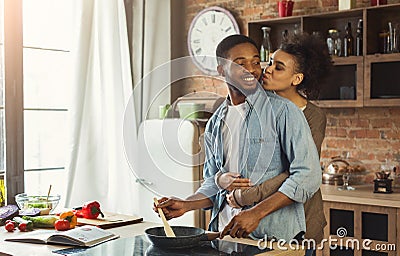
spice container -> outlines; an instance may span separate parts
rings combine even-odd
[[[328,32],[327,42],[329,54],[333,56],[341,56],[341,44],[342,46],[341,40],[339,37],[339,33],[340,31],[336,29],[329,29]]]
[[[389,49],[389,43],[390,41],[389,32],[385,30],[384,30],[380,32],[378,36],[379,40],[378,44],[379,46],[379,52],[382,53],[388,53]]]

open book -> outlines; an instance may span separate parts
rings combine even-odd
[[[42,230],[38,230],[29,232],[25,235],[20,236],[12,238],[5,239],[5,241],[10,241],[31,243],[52,244],[62,244],[76,246],[89,247],[114,239],[118,238],[119,236],[109,231],[93,226],[86,225],[79,227],[66,231]]]

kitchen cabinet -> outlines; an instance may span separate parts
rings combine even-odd
[[[363,54],[359,56],[339,57],[332,57],[334,67],[329,78],[321,87],[321,93],[319,99],[315,101],[317,105],[328,108],[343,107],[388,106],[400,106],[400,82],[394,74],[400,70],[400,53],[392,53],[384,54],[380,53],[379,33],[389,29],[388,23],[400,30],[400,4],[378,6],[308,15],[250,21],[248,25],[248,34],[257,44],[261,44],[262,36],[261,26],[271,26],[271,40],[273,51],[279,47],[282,37],[282,32],[286,30],[290,33],[303,31],[310,34],[316,33],[326,40],[330,28],[337,28],[340,32],[340,37],[343,41],[345,26],[350,22],[352,26],[352,33],[354,40],[356,37],[356,30],[359,19],[363,19]]]
[[[381,194],[373,193],[373,186],[369,185],[355,186],[357,190],[351,191],[338,191],[336,186],[328,185],[322,185],[321,189],[323,197],[324,206],[324,210],[328,223],[324,231],[326,239],[337,239],[330,244],[331,249],[326,242],[323,250],[319,250],[317,255],[332,256],[339,255],[343,256],[347,255],[362,256],[378,256],[382,255],[393,256],[398,255],[399,248],[395,248],[400,244],[400,189],[395,189],[393,194]],[[346,250],[346,244],[350,246]],[[340,251],[340,245],[344,246]],[[379,248],[386,250],[376,250]]]

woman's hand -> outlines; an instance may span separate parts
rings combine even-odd
[[[220,187],[229,191],[233,191],[235,189],[247,188],[251,186],[252,186],[250,179],[246,178],[239,178],[241,177],[239,173],[227,172],[222,174],[221,174],[217,181]]]
[[[240,189],[238,190],[234,190],[228,194],[227,193],[227,197],[226,195],[228,205],[234,208],[242,208],[237,202],[234,194],[235,192],[240,191]]]

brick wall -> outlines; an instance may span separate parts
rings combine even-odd
[[[335,109],[326,109],[327,117],[327,123],[326,136],[322,146],[321,159],[324,163],[328,162],[330,157],[340,155],[345,151],[350,152],[351,156],[361,160],[365,163],[370,170],[378,170],[381,163],[388,159],[400,162],[400,107],[395,108],[357,108]]]
[[[400,107],[398,108],[357,108],[335,109],[326,109],[328,120],[326,134],[322,149],[321,162],[325,164],[329,161],[330,157],[339,155],[344,151],[348,151],[352,156],[361,160],[365,163],[370,170],[376,170],[379,166],[386,158],[400,161]],[[210,6],[219,6],[228,9],[233,15],[239,24],[242,33],[247,35],[247,23],[252,20],[271,18],[277,17],[277,0],[234,0],[230,1],[222,0],[184,0],[179,3],[183,6],[185,17],[185,26],[184,41],[186,42],[187,33],[190,23],[196,14],[201,10]],[[227,94],[226,85],[220,81],[204,77],[190,78],[178,82],[179,86],[172,87],[172,96],[175,98],[196,91],[208,91],[223,95]],[[333,11],[337,10],[338,6],[338,0],[295,0],[293,15],[300,15]],[[370,0],[357,0],[356,7],[365,7],[370,5]],[[178,55],[184,56],[188,55],[187,49],[182,49]],[[399,3],[400,0],[388,0],[388,3]],[[200,70],[197,74],[201,75]]]

